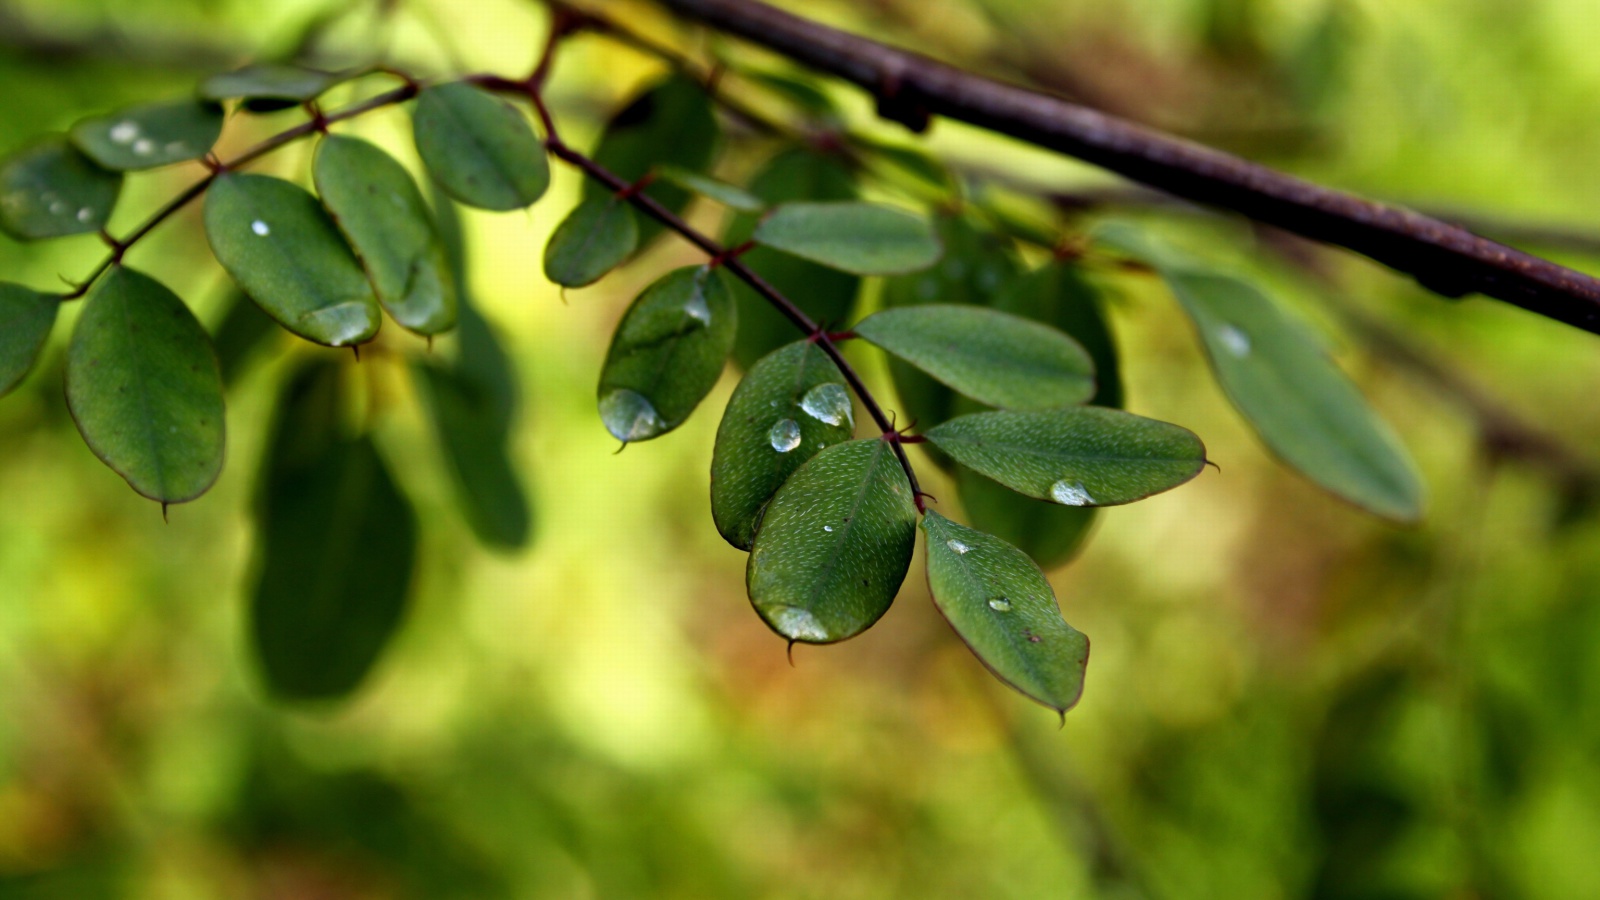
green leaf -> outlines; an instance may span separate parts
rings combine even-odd
[[[710,170],[721,135],[710,98],[699,82],[677,72],[646,89],[610,120],[591,156],[604,168],[633,184],[659,166],[672,166],[698,173]],[[681,213],[691,198],[690,192],[672,183],[653,183],[643,192],[674,213]],[[653,219],[640,223],[639,246],[647,246],[662,230],[662,226]],[[586,180],[582,189],[585,201],[611,195],[611,191],[596,181]]]
[[[1053,589],[1038,566],[1022,551],[1000,539],[952,521],[930,510],[921,523],[927,539],[927,575],[935,605],[974,654],[1002,681],[1032,699],[1062,713],[1074,706],[1080,697],[1089,653],[1089,640],[1063,620]]]
[[[72,142],[98,165],[111,170],[143,170],[200,158],[209,152],[220,136],[224,120],[223,108],[215,102],[188,99],[141,105],[82,120],[73,126],[70,133]]]
[[[208,191],[204,213],[206,233],[216,258],[245,292],[285,328],[308,340],[331,346],[358,344],[374,338],[381,324],[381,314],[364,271],[325,211],[310,193],[284,180],[260,175],[229,174],[217,179]]]
[[[1054,326],[1071,337],[1088,352],[1093,363],[1097,389],[1089,404],[1121,409],[1124,397],[1118,353],[1097,292],[1071,264],[1052,260],[1035,270],[1012,279],[992,298],[992,308]]]
[[[264,462],[258,508],[258,577],[251,608],[252,641],[268,690],[281,698],[297,701],[327,700],[350,693],[363,681],[401,624],[416,561],[417,523],[411,504],[400,492],[369,438],[350,439],[341,434],[338,369],[329,363],[316,363],[297,373],[284,392],[271,446]]]
[[[750,550],[758,522],[769,500],[798,468],[825,448],[852,439],[855,428],[847,385],[835,364],[813,341],[802,340],[780,348],[756,363],[733,393],[718,430],[711,469],[711,501],[714,520],[721,535],[738,549]]]
[[[507,549],[521,548],[529,539],[531,516],[527,497],[507,455],[508,425],[497,407],[493,394],[458,372],[427,364],[420,364],[413,367],[424,390],[435,431],[454,480],[469,525],[481,541],[490,546]]]
[[[101,168],[75,148],[64,137],[57,136],[45,140],[8,158],[0,167],[0,229],[18,240],[34,240],[96,232],[104,228],[118,199],[123,179],[122,175]]]
[[[613,436],[625,443],[654,438],[681,425],[716,383],[726,362],[737,328],[737,315],[722,271],[702,266],[676,269],[652,284],[633,302],[615,331],[597,389],[601,419]]]
[[[639,242],[638,221],[628,201],[612,196],[600,196],[582,200],[556,228],[545,250],[544,267],[547,279],[566,287],[581,287],[594,283],[633,254]]]
[[[1386,518],[1405,522],[1416,521],[1422,514],[1423,490],[1414,465],[1396,436],[1369,406],[1355,385],[1340,371],[1306,327],[1286,315],[1256,287],[1235,278],[1173,268],[1163,273],[1202,338],[1213,368],[1224,391],[1272,451],[1311,480],[1336,495]]]
[[[793,642],[830,643],[845,640],[866,630],[887,611],[904,579],[915,547],[916,512],[910,487],[890,444],[879,437],[829,446],[794,473],[773,498],[761,520],[747,565],[747,590],[757,612],[774,631]]]
[[[234,290],[222,318],[212,333],[212,342],[219,361],[224,384],[230,386],[238,379],[258,350],[274,336],[283,333],[277,323],[246,295],[242,291]]]
[[[658,166],[655,171],[659,179],[715,201],[734,210],[745,212],[760,212],[767,206],[762,199],[743,189],[720,180],[672,165]]]
[[[957,461],[1025,495],[1070,506],[1108,506],[1129,503],[1178,486],[1195,477],[1206,463],[1204,445],[1185,428],[1115,410],[1091,406],[1032,412],[987,412],[957,417],[926,432],[926,438]]]
[[[204,329],[178,297],[158,281],[121,266],[112,268],[96,286],[75,326],[67,355],[66,391],[69,408],[89,449],[142,495],[165,504],[194,500],[213,484],[222,468],[224,445],[223,385],[216,357]]]
[[[457,296],[443,244],[433,225],[433,216],[411,176],[399,162],[379,148],[361,139],[330,135],[322,140],[315,157],[312,174],[323,203],[363,265],[380,303],[401,326],[419,334],[434,335],[455,327]]]
[[[850,317],[860,286],[859,277],[758,245],[741,256],[742,261],[817,322],[842,323]],[[750,182],[750,190],[768,205],[797,200],[852,200],[858,195],[852,172],[838,157],[822,154],[805,147],[794,147],[775,155]],[[743,369],[797,337],[795,325],[741,280],[735,282],[735,298],[739,312],[740,328],[734,351],[734,359]],[[753,214],[734,216],[723,238],[725,246],[735,247],[748,241],[758,220]]]
[[[912,364],[948,386],[988,406],[1017,409],[1046,409],[1086,402],[1095,392],[1093,365],[1088,353],[1068,336],[1046,325],[986,308],[948,304],[939,304],[887,309],[866,318],[853,329],[858,336]]]
[[[822,120],[837,121],[842,119],[839,109],[827,95],[812,82],[780,73],[766,72],[758,70],[744,70],[739,72],[741,77],[761,85],[778,94],[810,116]]]
[[[934,158],[912,147],[868,140],[857,137],[853,142],[869,150],[869,158],[875,162],[879,171],[897,172],[909,176],[914,181],[938,195],[950,194],[957,189],[956,181],[948,170]]]
[[[848,202],[797,202],[780,205],[763,218],[753,231],[753,239],[760,244],[831,267],[861,275],[893,275],[925,270],[939,260],[942,249],[927,218],[898,208],[866,203]]]
[[[959,467],[955,474],[958,497],[968,520],[975,528],[994,535],[1021,550],[1046,570],[1057,568],[1072,560],[1080,551],[1092,532],[1099,510],[1095,507],[1066,506],[1022,495],[969,469]]]
[[[422,160],[448,194],[467,205],[499,212],[527,207],[539,199],[547,190],[550,175],[545,149],[521,113],[507,103],[475,87],[459,82],[423,90],[414,110],[414,139]]]
[[[58,313],[61,301],[59,296],[40,293],[12,283],[0,283],[0,396],[6,395],[20,383],[33,366],[48,338]]]
[[[269,112],[292,107],[314,99],[345,78],[338,74],[287,64],[265,63],[249,65],[235,71],[213,75],[202,82],[198,89],[198,95],[202,100],[216,101],[242,99],[244,108],[253,112]]]

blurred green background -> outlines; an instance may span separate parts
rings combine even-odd
[[[1454,304],[1343,253],[1315,254],[1318,281],[1290,271],[1271,236],[1182,212],[1170,230],[1197,251],[1255,272],[1317,324],[1419,461],[1432,497],[1425,525],[1396,529],[1343,505],[1273,463],[1220,395],[1174,302],[1136,275],[1112,285],[1131,411],[1191,427],[1222,467],[1180,490],[1106,514],[1082,558],[1052,576],[1068,620],[1094,640],[1086,692],[1064,725],[990,678],[933,611],[918,563],[891,613],[865,636],[834,648],[797,648],[794,667],[743,599],[743,556],[717,537],[706,500],[711,442],[734,372],[682,430],[617,455],[593,408],[593,386],[609,332],[634,292],[690,252],[669,241],[599,286],[560,297],[539,272],[544,237],[577,195],[567,170],[531,214],[469,214],[474,294],[513,352],[526,398],[514,456],[537,503],[535,544],[518,555],[481,551],[461,523],[410,387],[382,351],[367,365],[374,427],[423,519],[423,562],[403,633],[356,699],[331,711],[285,710],[264,698],[241,629],[252,564],[248,499],[276,385],[292,356],[325,352],[284,340],[230,392],[228,468],[211,494],[162,518],[83,447],[60,398],[69,309],[39,370],[0,406],[0,898],[724,897],[947,898],[1600,897],[1600,524],[1586,490],[1600,432],[1595,338],[1479,298]],[[1362,194],[1473,217],[1577,265],[1600,204],[1600,11],[1588,0],[876,0],[790,3],[795,10],[1072,96]],[[544,34],[545,12],[523,0],[251,3],[244,0],[21,0],[0,4],[0,151],[114,105],[185,93],[201,74],[294,47],[329,10],[343,11],[313,43],[331,59],[364,59],[381,46],[417,70],[524,72]],[[592,35],[570,45],[554,75],[556,110],[580,144],[659,64]],[[1113,182],[1074,164],[940,122],[930,142],[945,157],[1038,186],[1096,192]],[[196,207],[130,256],[216,323],[226,282],[203,248]],[[44,288],[89,270],[101,251],[93,237],[34,247],[0,244],[5,277]],[[200,171],[185,167],[133,178],[112,230],[121,234]],[[678,29],[645,3],[595,4],[680,46],[773,61]],[[1565,450],[1543,454],[1483,425],[1492,404]],[[1443,368],[1450,386],[1348,322],[1352,310]],[[392,110],[355,128],[411,157],[405,115]],[[236,149],[297,119],[230,123],[223,145]],[[771,147],[734,142],[722,170],[737,180]],[[893,137],[858,95],[833,88],[863,130]],[[283,153],[267,170],[303,174],[306,146]],[[390,333],[382,349],[421,354],[421,340]]]

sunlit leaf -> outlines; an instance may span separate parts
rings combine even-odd
[[[264,63],[249,65],[235,71],[216,74],[204,80],[198,88],[198,97],[211,101],[241,99],[245,109],[255,112],[267,112],[292,107],[314,99],[343,79],[342,75],[289,64]]]
[[[638,181],[655,167],[672,166],[695,173],[710,170],[721,135],[710,98],[703,86],[684,74],[674,73],[644,90],[610,120],[591,156],[603,167],[631,184]],[[692,196],[688,190],[670,183],[654,183],[643,192],[675,213],[681,213]],[[652,219],[640,223],[639,246],[646,246],[660,234],[663,226]],[[609,195],[610,191],[598,182],[588,179],[582,187],[585,201]]]
[[[327,136],[318,147],[313,166],[314,180],[322,201],[364,267],[380,303],[401,326],[420,334],[433,335],[453,328],[456,321],[456,287],[450,273],[444,245],[435,230],[432,214],[408,171],[388,154],[364,140],[341,136]]]
[[[1075,705],[1081,693],[1089,652],[1089,640],[1063,620],[1054,592],[1039,567],[1023,552],[1000,539],[952,521],[930,509],[921,523],[927,540],[927,569],[929,585],[935,604],[960,637],[992,673],[1019,692],[1061,713]]]
[[[926,431],[926,438],[957,461],[1021,493],[1069,506],[1107,506],[1129,503],[1178,486],[1197,476],[1206,461],[1204,447],[1195,435],[1179,426],[1100,407],[1074,407],[1057,410],[1029,412],[998,411],[960,416]]]
[[[47,340],[58,313],[61,301],[59,296],[40,293],[12,283],[0,283],[0,396],[4,396],[16,387],[31,369]]]
[[[81,120],[70,131],[72,142],[97,164],[111,170],[142,170],[200,158],[209,152],[220,136],[224,120],[223,108],[215,102],[188,99],[141,105]]]
[[[464,204],[489,210],[504,211],[528,207],[543,195],[549,185],[549,169],[545,149],[521,113],[505,102],[477,88],[458,82],[425,89],[418,98],[414,114],[414,139],[421,158],[445,191]]]
[[[95,232],[104,228],[118,199],[123,179],[121,174],[101,168],[75,148],[63,137],[53,137],[9,157],[0,166],[0,229],[19,240],[33,240]]]
[[[532,520],[527,497],[506,453],[507,425],[496,406],[494,395],[460,373],[428,363],[412,367],[424,389],[436,434],[451,471],[468,522],[479,539],[489,546],[512,549],[526,545]]]
[[[90,294],[74,329],[67,356],[66,391],[70,410],[89,448],[141,495],[163,503],[181,503],[198,497],[212,485],[222,468],[224,444],[223,386],[217,360],[205,330],[176,295],[154,279],[120,266],[108,271]]]
[[[888,441],[875,438],[832,445],[797,470],[772,499],[760,521],[747,566],[747,589],[755,609],[774,631],[793,642],[828,643],[845,640],[867,629],[887,611],[903,581],[914,550],[917,512],[907,480]]]
[[[284,180],[261,175],[229,174],[217,179],[207,193],[204,215],[206,233],[216,258],[245,292],[286,329],[309,340],[333,347],[365,342],[377,334],[382,316],[365,273],[326,212],[310,193]]]
[[[603,195],[582,200],[557,227],[546,247],[544,258],[545,275],[553,282],[568,287],[581,287],[594,283],[633,254],[639,242],[638,220],[628,202],[614,196]]]
[[[890,275],[920,271],[938,262],[942,248],[927,218],[898,208],[859,202],[838,202],[796,202],[780,205],[759,222],[751,237],[760,244],[831,267],[861,275]]]
[[[711,471],[711,501],[714,520],[721,535],[737,548],[749,550],[762,512],[773,495],[800,466],[828,446],[841,443],[853,437],[854,424],[849,391],[836,365],[813,341],[801,340],[780,348],[754,364],[730,399],[717,433]]]
[[[633,303],[617,327],[601,375],[598,392],[600,417],[613,436],[626,443],[654,438],[680,425],[714,386],[724,366],[737,329],[737,315],[722,270],[703,266],[675,269],[651,285]]]
[[[762,199],[743,189],[711,177],[676,166],[667,165],[658,167],[655,171],[659,179],[715,201],[729,208],[744,212],[759,212],[767,206]]]

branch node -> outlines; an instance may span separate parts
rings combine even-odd
[[[706,266],[711,269],[716,269],[735,259],[752,249],[756,246],[754,241],[747,241],[742,244],[725,249],[711,257]]]
[[[900,123],[916,134],[924,133],[930,125],[931,114],[920,94],[906,82],[906,66],[897,57],[886,60],[879,72],[876,96],[877,114],[883,119]]]

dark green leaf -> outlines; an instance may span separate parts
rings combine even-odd
[[[331,346],[363,343],[376,335],[381,323],[381,314],[366,275],[328,215],[312,195],[287,181],[261,175],[231,174],[218,178],[208,191],[204,213],[205,229],[215,256],[245,292],[286,329],[309,340]]]
[[[71,139],[78,148],[100,166],[113,170],[142,170],[200,158],[209,152],[220,136],[224,120],[223,109],[218,103],[190,99],[137,106],[82,120],[71,128]]]
[[[507,103],[475,87],[459,82],[423,90],[414,112],[414,138],[421,158],[445,191],[464,204],[489,210],[504,211],[527,207],[539,199],[549,186],[549,169],[545,150],[521,113]]]
[[[413,368],[424,388],[436,433],[454,479],[469,525],[484,544],[507,549],[522,548],[528,541],[531,515],[525,492],[507,456],[508,424],[497,407],[494,395],[460,373],[431,365],[418,365]]]
[[[380,303],[401,326],[419,334],[432,335],[452,329],[456,322],[457,290],[449,269],[445,247],[435,230],[432,215],[416,185],[403,166],[379,148],[361,139],[330,135],[321,141],[312,168],[320,198],[363,265]]]
[[[859,202],[796,202],[779,205],[757,224],[752,236],[757,243],[824,265],[861,275],[892,275],[924,270],[938,261],[942,248],[927,218],[899,208]]]
[[[342,79],[341,75],[288,64],[263,63],[250,65],[235,71],[213,75],[201,83],[197,92],[201,99],[212,101],[243,99],[245,109],[255,112],[267,112],[292,107],[316,98]]]
[[[1076,556],[1091,533],[1099,511],[1096,507],[1067,506],[1022,495],[969,469],[958,467],[955,474],[957,492],[963,509],[972,525],[1015,546],[1046,570],[1064,565]]]
[[[251,604],[252,640],[269,691],[283,698],[302,701],[330,699],[349,693],[363,680],[397,630],[404,612],[416,557],[417,527],[414,510],[395,484],[369,438],[349,439],[341,433],[338,368],[321,362],[298,372],[286,389],[263,470],[258,521],[258,580]]]
[[[1054,326],[1075,339],[1089,354],[1093,362],[1097,389],[1089,404],[1117,408],[1123,407],[1123,389],[1116,346],[1096,292],[1073,265],[1052,260],[1034,271],[1012,279],[992,299],[992,308]]]
[[[887,309],[866,318],[853,329],[857,335],[923,370],[944,384],[986,405],[1014,409],[1046,409],[1085,402],[1096,393],[1093,366],[1087,352],[1064,333],[1039,323],[986,308],[949,304],[937,304]]]
[[[39,293],[13,283],[0,283],[0,396],[7,394],[19,384],[34,364],[49,335],[58,313],[61,301],[59,296]]]
[[[909,176],[915,181],[941,195],[954,192],[957,187],[955,180],[947,169],[932,157],[911,147],[866,140],[858,138],[854,141],[869,151],[869,157],[880,171],[898,172]]]
[[[739,73],[742,77],[761,85],[780,95],[811,116],[826,120],[839,120],[841,116],[839,109],[825,93],[812,82],[782,74],[750,70]]]
[[[1181,485],[1196,476],[1205,464],[1205,448],[1194,434],[1178,426],[1096,406],[1036,412],[987,412],[957,417],[926,432],[926,438],[957,461],[1025,495],[1070,506],[1109,506],[1132,502]]]
[[[568,287],[581,287],[594,283],[633,254],[639,241],[638,221],[629,203],[616,197],[607,195],[582,200],[557,227],[546,247],[544,259],[545,274],[552,282]]]
[[[8,158],[0,167],[0,229],[19,240],[33,240],[95,232],[104,228],[120,193],[123,177],[98,166],[70,144],[64,137],[53,137]]]
[[[1063,620],[1054,592],[1040,568],[1023,552],[1000,539],[952,521],[930,510],[921,523],[927,539],[927,567],[929,586],[936,606],[970,649],[998,678],[1028,697],[1062,713],[1076,704],[1081,694],[1089,652],[1089,640]]]
[[[874,438],[830,446],[800,468],[775,495],[761,519],[747,567],[747,589],[755,609],[773,630],[792,641],[823,644],[845,640],[867,629],[887,611],[903,581],[914,550],[917,513],[909,485],[889,442]]]
[[[182,503],[202,495],[217,478],[223,462],[224,424],[223,386],[217,360],[204,329],[178,297],[154,279],[120,266],[112,268],[92,291],[76,324],[67,355],[66,390],[69,407],[90,450],[142,495],[163,503]]]
[[[227,308],[212,334],[212,342],[220,363],[222,377],[225,385],[232,385],[243,371],[259,347],[268,342],[272,337],[283,333],[277,323],[241,291],[235,290],[228,301]]]
[[[658,166],[674,166],[699,173],[711,169],[720,135],[711,100],[702,86],[691,78],[677,72],[646,89],[610,120],[592,155],[600,165],[632,184]],[[690,199],[690,192],[673,184],[658,183],[648,186],[644,192],[673,212],[681,213]],[[662,226],[653,220],[641,222],[639,246],[646,246],[661,232]],[[582,191],[585,200],[608,196],[611,192],[597,181],[587,180]]]
[[[726,409],[717,434],[711,472],[711,503],[716,526],[725,539],[739,549],[750,549],[763,508],[788,478],[803,464],[826,447],[847,441],[853,436],[854,424],[850,397],[843,377],[833,362],[815,343],[805,339],[778,349],[756,363],[736,389]]]
[[[715,201],[732,209],[744,212],[759,212],[767,206],[760,198],[743,189],[711,177],[675,166],[668,165],[658,167],[655,171],[659,179]]]
[[[616,329],[601,375],[598,392],[600,416],[609,431],[624,443],[654,438],[680,425],[714,386],[724,366],[737,329],[737,316],[722,270],[703,266],[675,269],[651,285],[633,303]]]

